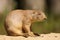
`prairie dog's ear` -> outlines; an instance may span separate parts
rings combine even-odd
[[[33,11],[32,14],[32,16],[35,16],[35,11]]]

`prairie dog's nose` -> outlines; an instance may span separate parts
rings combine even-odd
[[[44,20],[47,20],[47,18],[44,18]]]

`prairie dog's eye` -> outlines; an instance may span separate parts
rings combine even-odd
[[[42,14],[37,14],[40,15]]]

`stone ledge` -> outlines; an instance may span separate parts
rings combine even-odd
[[[15,37],[17,36],[14,37],[12,36],[0,35],[0,40],[60,40],[60,33],[51,33],[49,34],[40,34],[40,36],[36,37],[30,37],[26,38],[21,36]]]

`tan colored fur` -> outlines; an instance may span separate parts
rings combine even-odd
[[[30,26],[31,28],[31,24],[36,21],[43,21],[46,17],[44,13],[40,11],[36,10],[15,10],[11,12],[7,15],[5,22],[6,27],[5,25],[5,27],[9,35],[15,36],[19,35],[22,36],[27,35],[31,36],[35,36],[33,32],[32,33]],[[24,29],[25,33],[23,31]]]

